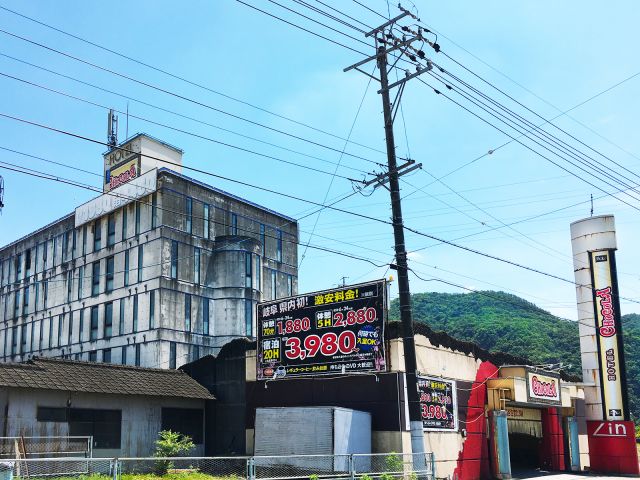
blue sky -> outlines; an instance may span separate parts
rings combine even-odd
[[[384,150],[381,104],[376,86],[360,73],[341,70],[363,56],[291,27],[232,0],[189,2],[150,1],[101,3],[76,1],[57,2],[0,0],[3,6],[229,95],[345,138],[363,101],[351,139],[376,149]],[[510,139],[415,80],[408,83],[395,127],[398,153],[422,163],[425,170],[405,176],[402,185],[406,226],[450,240],[472,234],[458,243],[572,280],[569,223],[589,215],[589,203],[546,215],[542,214],[603,194],[515,142],[445,178],[446,186],[433,181]],[[414,2],[422,22],[440,33],[441,50],[547,119],[567,109],[640,71],[636,49],[640,41],[638,2],[552,1]],[[233,118],[149,88],[0,33],[0,72],[33,82],[124,111],[128,101],[10,59],[8,55],[235,132],[277,145],[270,146],[129,101],[130,114],[207,137],[332,172],[340,162],[339,175],[360,179],[377,168],[372,162],[339,153],[345,142],[167,76],[0,10],[1,29],[206,104],[339,150],[328,150]],[[576,318],[575,295],[572,285],[503,264],[408,233],[411,267],[425,279],[436,277],[474,289],[502,290],[515,293],[565,318]],[[330,199],[353,191],[350,181],[300,169],[130,117],[127,133],[146,132],[185,150],[184,164],[322,203],[331,182]],[[640,75],[571,112],[554,123],[632,172],[639,172],[640,142],[637,135]],[[65,214],[94,195],[90,192],[0,169],[5,181],[5,206],[0,221],[0,244],[5,244]],[[1,112],[101,140],[106,136],[106,110],[48,92],[0,75]],[[393,238],[390,226],[325,209],[320,216],[311,243],[368,258],[380,266],[391,261]],[[61,162],[100,174],[104,147],[0,118],[0,146]],[[595,214],[615,213],[618,230],[618,264],[621,295],[640,301],[640,257],[637,246],[639,212],[612,197],[595,200]],[[349,283],[378,278],[390,273],[369,263],[308,249],[300,268],[300,291],[333,287],[345,275]],[[308,213],[310,205],[191,172],[185,173],[296,218]],[[388,221],[390,215],[388,192],[379,188],[369,196],[357,194],[337,206]],[[34,160],[0,149],[0,162],[11,162],[99,186],[101,177]],[[260,8],[371,54],[373,49],[299,17],[266,0],[246,0]],[[536,118],[442,55],[426,49],[434,61],[534,122]],[[351,1],[324,1],[368,25],[377,25],[383,19]],[[411,291],[462,292],[459,288],[411,277]],[[363,35],[317,14],[290,0],[278,2],[362,39]],[[386,161],[381,153],[350,144],[346,151],[377,163]],[[594,159],[635,180],[633,176],[587,148],[561,136]],[[312,216],[300,221],[301,240],[307,241],[317,217]],[[366,5],[386,16],[386,1],[369,0]],[[623,313],[640,312],[640,304],[623,301]],[[508,229],[500,225],[542,215]],[[126,120],[120,115],[120,139],[125,138]],[[524,86],[528,92],[479,60],[483,61]],[[435,85],[437,80],[425,75],[424,80]],[[636,207],[638,201],[621,196]]]

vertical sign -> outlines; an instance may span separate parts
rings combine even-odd
[[[457,430],[458,416],[457,417],[456,383],[454,380],[447,380],[440,378],[422,377],[418,377],[418,385],[420,400],[420,406],[423,425],[423,430],[453,431]]]
[[[601,250],[590,252],[590,262],[592,277],[595,323],[598,346],[602,395],[603,399],[604,419],[608,421],[628,420],[629,414],[627,406],[626,389],[626,380],[622,340],[619,302],[614,250]]]
[[[386,281],[381,281],[349,286],[266,302],[258,305],[257,326],[257,379],[275,379],[285,377],[306,377],[327,374],[355,373],[386,370],[384,343],[384,328],[386,312]]]

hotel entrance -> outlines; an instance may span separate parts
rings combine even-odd
[[[513,473],[524,470],[529,471],[541,469],[543,467],[541,460],[543,440],[542,421],[542,415],[540,409],[522,407],[507,407],[507,422],[511,468]]]

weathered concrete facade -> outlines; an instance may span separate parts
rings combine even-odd
[[[157,170],[157,190],[78,227],[74,212],[0,249],[0,358],[4,361],[21,361],[38,355],[173,369],[206,354],[216,353],[231,338],[255,336],[255,309],[258,301],[297,294],[297,221],[167,169]]]

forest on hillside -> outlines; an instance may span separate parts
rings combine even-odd
[[[484,291],[462,294],[426,292],[412,295],[412,301],[414,321],[427,324],[436,331],[444,331],[455,338],[474,342],[484,349],[495,352],[499,351],[526,358],[534,364],[545,365],[562,363],[563,369],[568,373],[581,376],[578,328],[578,323],[559,318],[516,295],[493,291]],[[629,392],[630,409],[635,419],[640,419],[640,315],[630,314],[622,316]],[[397,299],[390,304],[390,316],[392,320],[400,319]]]

